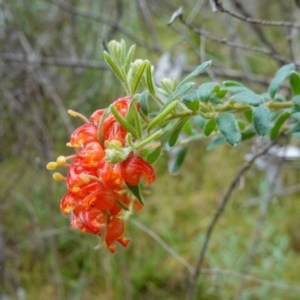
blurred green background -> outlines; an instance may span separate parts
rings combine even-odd
[[[168,155],[164,154],[156,164],[157,180],[151,187],[144,209],[126,222],[126,235],[133,240],[126,249],[119,248],[113,256],[106,249],[94,250],[98,242],[97,237],[69,230],[68,220],[59,211],[59,200],[65,192],[64,185],[54,182],[45,165],[59,155],[71,153],[65,145],[72,131],[81,123],[66,114],[69,108],[89,116],[96,108],[102,108],[123,95],[122,88],[104,63],[102,53],[108,41],[124,39],[128,45],[135,43],[137,47],[135,58],[150,59],[155,66],[164,53],[169,53],[175,66],[181,54],[186,59],[179,65],[183,75],[203,61],[213,59],[213,66],[210,72],[196,79],[198,84],[210,80],[237,79],[260,93],[266,91],[270,78],[284,62],[297,61],[300,55],[298,31],[290,28],[253,26],[220,12],[214,14],[208,1],[192,0],[72,0],[0,0],[0,289],[0,299],[184,299],[191,275],[191,271],[198,257],[208,225],[226,188],[244,161],[245,154],[250,151],[253,140],[233,148],[225,144],[208,153],[209,139],[195,142],[178,175],[170,176],[167,169]],[[280,195],[274,196],[274,189],[262,171],[254,167],[249,171],[232,197],[214,232],[205,261],[205,269],[198,283],[197,299],[300,299],[300,247],[299,162],[282,163],[279,174],[283,186]],[[300,10],[295,1],[228,1],[223,2],[226,7],[240,14],[271,20],[296,21],[300,19]],[[171,26],[166,25],[172,14],[181,4],[184,9],[184,17],[186,21],[203,30],[205,37],[193,32],[177,20]],[[229,46],[212,40],[215,35],[227,42],[267,50],[265,54]]]

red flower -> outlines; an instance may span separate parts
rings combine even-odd
[[[138,156],[130,156],[123,162],[124,174],[124,180],[131,185],[137,185],[142,177],[144,177],[145,178],[147,183],[150,184],[155,180],[155,175],[153,167],[148,163]]]
[[[97,132],[97,128],[94,125],[87,123],[78,128],[72,133],[70,141],[71,145],[76,148],[83,147],[92,142],[98,142]]]
[[[71,228],[97,235],[102,237],[108,248],[113,253],[116,249],[115,241],[126,247],[130,240],[122,236],[124,232],[124,223],[119,217],[122,213],[124,206],[132,207],[132,204],[137,210],[141,209],[141,205],[127,189],[125,182],[131,185],[137,185],[143,177],[149,185],[155,180],[154,168],[133,152],[123,161],[112,164],[107,162],[105,157],[112,149],[104,149],[113,145],[122,151],[122,147],[126,145],[126,138],[127,132],[118,122],[111,113],[103,120],[101,120],[106,109],[99,109],[92,114],[90,118],[90,123],[82,114],[81,117],[86,123],[75,130],[70,137],[70,145],[75,148],[76,154],[66,157],[59,157],[56,163],[51,163],[50,169],[54,169],[58,165],[69,169],[66,178],[60,174],[54,178],[61,180],[65,178],[68,191],[61,200],[60,209],[66,216],[71,215]],[[131,97],[117,99],[113,104],[122,117],[126,117],[131,104]],[[100,122],[103,122],[100,129],[101,141],[101,145],[98,136],[98,127]],[[115,141],[119,141],[108,145],[105,141]],[[77,113],[71,112],[75,115],[81,115]]]

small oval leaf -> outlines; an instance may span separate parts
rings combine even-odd
[[[253,121],[254,127],[258,135],[262,136],[266,135],[267,132],[269,128],[269,126],[271,119],[271,115],[270,110],[266,107],[262,105],[263,106],[254,107],[253,110]]]
[[[249,89],[243,86],[228,86],[230,87],[226,87],[227,91],[231,93],[232,94],[236,94],[241,93],[246,91],[250,91]]]
[[[203,131],[205,136],[209,136],[212,133],[216,126],[216,121],[214,119],[210,119],[206,124]]]
[[[188,82],[184,84],[177,87],[173,94],[170,96],[167,102],[168,103],[173,101],[177,99],[190,90],[194,85],[194,83],[192,82]]]
[[[269,86],[268,91],[271,98],[273,99],[280,86],[283,82],[289,75],[294,69],[295,71],[295,65],[293,64],[283,65],[276,73],[275,76],[272,80]]]
[[[217,124],[220,132],[221,132],[225,139],[227,143],[233,146],[237,145],[241,140],[241,133],[238,127],[237,121],[231,113],[226,112],[221,114],[217,120]]]
[[[263,103],[263,99],[261,96],[254,93],[250,91],[245,91],[240,93],[239,93],[231,97],[229,100],[230,101],[234,100],[234,101],[251,105],[252,106],[257,106]]]
[[[200,86],[197,91],[197,93],[198,97],[201,101],[206,102],[208,101],[211,95],[215,90],[215,88],[219,87],[219,84],[214,82],[208,82],[201,85]]]
[[[202,73],[208,68],[211,66],[212,62],[211,60],[205,62],[200,65],[185,78],[182,81],[179,85],[180,86],[187,82],[194,77],[195,77]]]
[[[208,150],[206,151],[210,151],[221,145],[225,143],[225,139],[223,135],[219,135],[221,136],[218,136],[212,139],[211,143],[210,143],[206,149]]]
[[[253,117],[253,115],[252,110],[248,110],[244,112],[244,115],[246,119],[249,123],[252,123]]]
[[[199,101],[197,94],[197,92],[196,90],[189,93],[182,97],[182,101],[190,110],[194,111],[198,111],[199,109],[200,104]]]
[[[149,93],[146,89],[145,91],[141,93],[140,98],[140,105],[141,105],[140,109],[142,113],[146,116],[148,116],[149,111],[148,104],[148,99]]]
[[[155,149],[149,152],[145,159],[149,164],[153,164],[159,157],[161,152],[162,147],[160,146]]]
[[[296,105],[300,106],[300,95],[298,95],[296,96],[291,99]]]
[[[299,132],[300,130],[300,122],[297,123],[286,132],[288,133],[292,133]]]
[[[226,80],[228,81],[223,81],[222,84],[227,87],[234,86],[238,86],[243,87],[245,86],[241,83],[237,81],[231,80]]]
[[[228,90],[223,88],[221,88],[217,93],[216,91],[215,97],[218,98],[222,98],[227,94]]]
[[[248,131],[250,132],[242,132],[242,141],[243,141],[247,140],[255,136],[257,134],[253,131]]]
[[[292,71],[290,75],[290,83],[292,90],[295,95],[299,95],[300,93],[300,74],[298,72],[294,71]]]
[[[171,159],[169,165],[169,172],[172,174],[176,174],[184,161],[185,158],[189,149],[189,147],[187,146],[185,146],[180,149],[181,150],[177,153],[176,157]]]
[[[280,129],[285,121],[288,119],[291,113],[289,112],[284,112],[278,117],[273,127],[270,132],[270,138],[272,141],[276,139],[279,134]]]
[[[171,134],[169,139],[168,142],[169,146],[172,147],[175,145],[179,135],[184,125],[187,120],[182,120],[184,121],[180,123]]]

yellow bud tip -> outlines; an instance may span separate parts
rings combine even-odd
[[[90,180],[89,176],[85,174],[80,174],[79,177],[81,179],[85,182],[88,183]]]
[[[68,113],[69,115],[73,117],[77,117],[78,115],[78,113],[70,109],[69,108]]]
[[[57,163],[55,162],[49,162],[46,166],[47,169],[50,170],[55,170],[57,167]]]
[[[58,166],[64,166],[66,163],[66,157],[64,156],[59,156],[56,161]]]
[[[69,142],[65,144],[67,145],[65,146],[73,148],[74,146]]]
[[[119,147],[123,146],[122,145],[122,143],[118,140],[111,140],[111,143],[116,146]]]
[[[66,179],[61,173],[55,172],[53,175],[54,180],[59,181],[64,181]]]

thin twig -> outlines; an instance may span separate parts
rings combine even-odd
[[[30,60],[29,58],[22,54],[18,53],[0,53],[0,60],[9,62],[18,63],[22,63],[38,65],[39,64],[44,65],[64,67],[77,68],[84,68],[97,69],[108,70],[109,68],[107,64],[98,61],[88,60],[82,60],[59,57],[44,57],[36,56],[34,60]]]
[[[13,63],[37,64],[49,66],[63,67],[76,68],[95,69],[104,70],[110,70],[107,64],[92,60],[79,60],[60,57],[45,57],[37,56],[35,61],[29,60],[25,55],[17,53],[0,53],[0,60]],[[264,76],[259,75],[253,76],[249,76],[241,72],[229,69],[213,68],[212,66],[212,70],[215,75],[221,77],[230,78],[236,80],[245,80],[249,82],[257,83],[263,85],[267,85],[271,82],[271,78]],[[193,71],[196,67],[187,67],[182,71],[185,73],[189,73]],[[204,73],[199,75],[202,76],[208,76]]]
[[[228,46],[237,48],[257,53],[271,57],[276,60],[282,63],[288,63],[291,61],[290,60],[278,54],[273,53],[271,50],[258,47],[253,47],[246,45],[241,44],[228,40],[229,39],[219,37],[212,34],[206,31],[194,26],[190,24],[180,15],[178,17],[182,23],[183,24],[191,30],[198,34],[207,38],[211,40]],[[296,61],[295,65],[300,65],[300,63]]]
[[[252,23],[260,25],[269,26],[288,27],[293,28],[300,29],[300,25],[296,24],[292,22],[282,21],[271,21],[260,19],[256,19],[244,16],[231,11],[227,9],[221,4],[219,0],[213,0],[218,11],[226,13],[232,17],[248,23]]]
[[[126,26],[121,25],[120,23],[110,19],[108,17],[81,9],[76,8],[76,7],[66,2],[60,1],[50,0],[51,3],[65,10],[74,15],[76,15],[92,20],[102,23],[104,23],[118,30],[128,37],[129,39],[153,52],[155,52],[161,54],[161,51],[154,46],[149,45],[146,41],[139,38],[132,32],[127,29]]]
[[[256,34],[259,39],[273,52],[273,55],[279,54],[278,53],[273,44],[274,43],[269,42],[264,32],[261,28],[261,27],[253,23],[249,23],[253,30]],[[241,2],[237,0],[233,0],[233,2],[236,8],[239,9],[240,12],[248,18],[252,18],[251,14],[249,13]]]
[[[213,230],[219,219],[233,191],[234,190],[243,174],[248,170],[257,158],[264,154],[274,145],[276,141],[272,142],[263,148],[253,156],[251,160],[250,160],[241,167],[232,181],[227,190],[225,194],[221,200],[217,210],[207,230],[203,246],[202,246],[198,260],[196,264],[195,271],[191,279],[190,284],[188,290],[186,300],[192,300],[196,290],[196,284],[200,274],[206,252]]]

